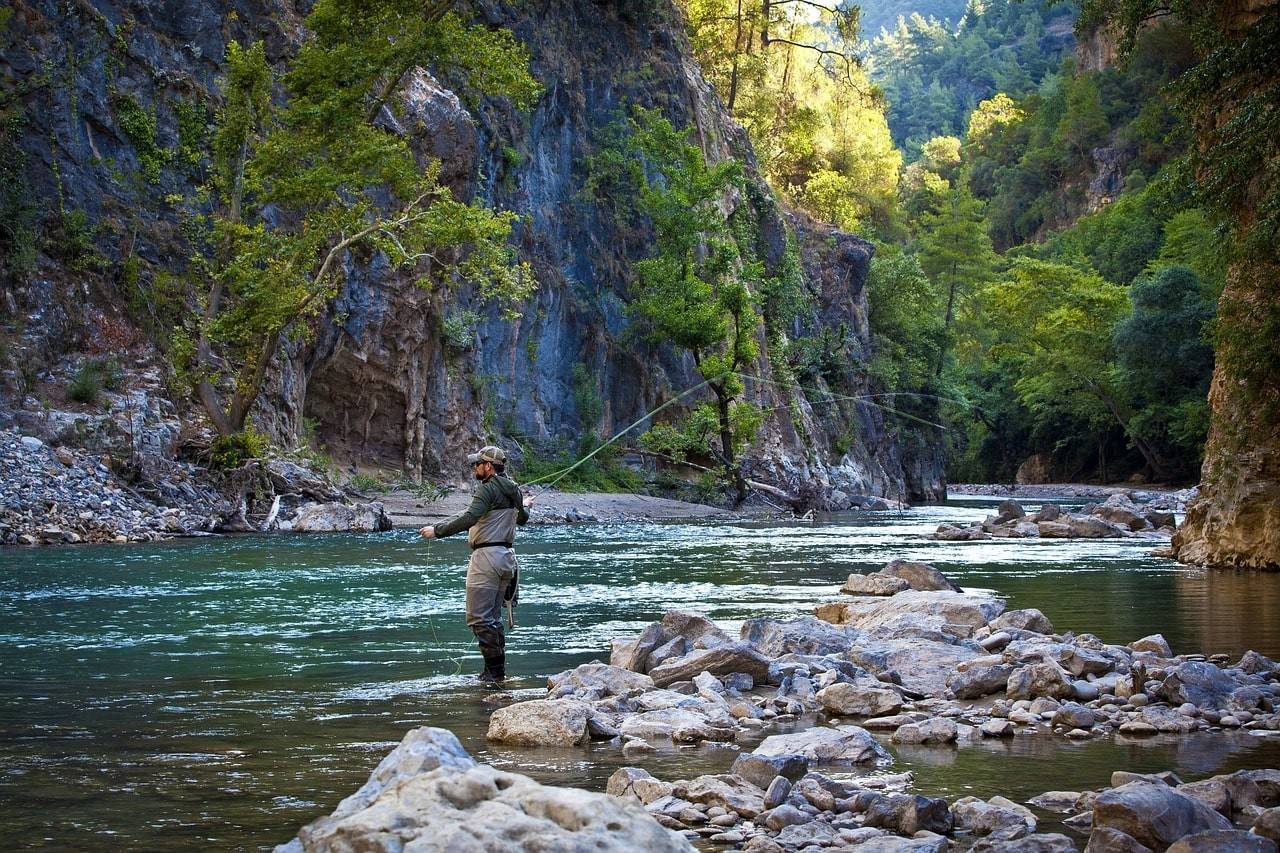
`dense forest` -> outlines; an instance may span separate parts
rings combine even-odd
[[[754,140],[766,176],[790,203],[866,237],[878,247],[868,288],[874,345],[866,363],[900,419],[940,423],[948,432],[950,480],[987,482],[1026,479],[1193,481],[1208,427],[1207,389],[1213,368],[1212,320],[1226,270],[1219,223],[1190,197],[1184,172],[1189,133],[1172,104],[1171,84],[1194,62],[1194,52],[1187,26],[1173,22],[1145,27],[1124,62],[1088,69],[1076,56],[1072,4],[971,2],[952,21],[943,9],[901,8],[894,26],[866,33],[878,5],[863,10],[864,39],[849,28],[844,7],[772,3],[751,11],[727,0],[685,0],[690,37],[709,76]],[[836,366],[800,347],[796,368],[838,382]]]

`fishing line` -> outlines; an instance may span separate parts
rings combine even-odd
[[[433,648],[438,649],[442,647],[435,627],[433,618],[429,610],[426,615],[427,624],[434,644]],[[446,653],[446,658],[452,662],[455,668],[451,675],[460,675],[462,671],[462,661],[460,655],[450,655]],[[434,537],[427,540],[428,545],[427,554],[428,565],[430,566],[432,559],[432,553],[434,541]],[[424,573],[423,577],[424,591],[429,596],[430,573]]]
[[[893,396],[910,396],[925,397],[942,400],[968,407],[973,405],[967,401],[921,392],[886,392],[878,394],[856,395],[842,395],[822,389],[804,386],[797,382],[787,383],[761,378],[738,372],[728,372],[704,380],[649,411],[569,466],[532,480],[526,481],[525,485],[545,484],[549,488],[631,431],[642,425],[655,415],[686,397],[720,379],[731,376],[784,388],[796,388],[807,393],[813,393],[830,398],[826,400],[807,400],[811,406],[842,400],[855,401],[930,427],[949,432],[948,427],[873,401],[870,397]]]

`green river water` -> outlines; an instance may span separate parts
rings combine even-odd
[[[572,750],[489,749],[483,741],[487,713],[469,679],[480,663],[462,618],[465,542],[446,540],[429,547],[408,530],[385,534],[207,539],[155,545],[0,551],[0,841],[11,848],[177,850],[270,848],[353,791],[409,727],[425,724],[450,727],[477,758],[551,782],[602,790],[609,773],[628,762],[607,744]],[[838,598],[837,586],[849,572],[875,569],[894,556],[928,560],[967,588],[994,591],[1015,607],[1039,607],[1060,630],[1089,631],[1115,643],[1162,631],[1177,652],[1280,653],[1280,575],[1204,574],[1149,555],[1151,541],[1007,541],[945,544],[924,538],[939,522],[979,519],[995,501],[973,500],[900,512],[835,517],[813,524],[780,523],[584,525],[525,529],[518,545],[524,579],[518,629],[508,641],[512,687],[534,696],[547,675],[598,657],[606,660],[609,637],[634,633],[672,607],[702,612],[732,630],[747,616],[808,614],[816,602]],[[1114,769],[1173,769],[1191,779],[1242,767],[1280,766],[1280,738],[1241,732],[1075,743],[1052,737],[1028,737],[962,748],[892,748],[898,761],[884,772],[914,771],[920,792],[951,797],[1002,794],[1021,800],[1047,790],[1101,787]],[[726,748],[690,748],[657,753],[642,764],[667,780],[726,769],[735,754]]]

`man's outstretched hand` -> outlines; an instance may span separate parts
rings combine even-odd
[[[419,531],[421,536],[426,539],[432,539],[436,538],[434,528],[433,526],[424,526]]]
[[[532,507],[536,500],[536,496],[527,492],[522,494],[523,505],[526,509]]]

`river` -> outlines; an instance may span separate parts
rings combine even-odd
[[[580,750],[492,750],[483,741],[487,713],[469,676],[480,668],[471,637],[462,621],[464,541],[426,544],[408,530],[386,534],[210,539],[159,544],[0,551],[0,825],[7,848],[192,850],[269,848],[355,790],[406,729],[423,723],[451,728],[477,758],[552,782],[601,789],[610,772],[628,762],[606,744]],[[930,561],[965,588],[994,591],[1015,607],[1038,607],[1062,630],[1089,631],[1115,643],[1162,631],[1177,652],[1280,653],[1280,575],[1202,573],[1150,555],[1151,541],[1032,540],[944,543],[924,538],[938,523],[980,519],[996,501],[972,499],[905,511],[832,517],[811,524],[768,522],[559,526],[525,529],[519,547],[524,580],[518,627],[509,640],[511,687],[533,698],[546,675],[607,654],[609,637],[634,633],[672,607],[702,612],[731,630],[749,616],[805,614],[819,601],[835,599],[844,576],[902,557]],[[1078,743],[1033,735],[958,749],[892,747],[898,762],[885,772],[915,771],[917,788],[932,795],[997,794],[1024,799],[1045,790],[1104,786],[1112,769],[1173,769],[1192,779],[1243,767],[1280,766],[1280,738],[1239,732]],[[735,753],[721,747],[660,751],[642,763],[667,780],[725,769]]]

